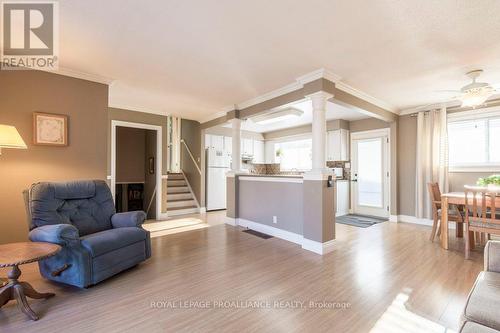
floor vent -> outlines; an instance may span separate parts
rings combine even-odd
[[[243,231],[243,232],[256,236],[263,239],[269,239],[274,237],[254,230],[248,229],[244,230]]]

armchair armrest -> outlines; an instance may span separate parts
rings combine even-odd
[[[130,227],[140,227],[143,223],[146,218],[146,213],[143,211],[130,211],[132,212],[116,213],[111,217],[111,221],[113,228]]]
[[[34,242],[46,242],[53,243],[61,245],[68,245],[73,242],[79,242],[79,233],[77,228],[72,225],[68,224],[57,224],[55,225],[49,225],[38,227],[32,230],[29,234],[29,239]]]
[[[484,253],[484,267],[485,271],[496,272],[500,273],[500,241],[488,241],[485,248]]]

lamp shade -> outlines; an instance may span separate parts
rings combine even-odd
[[[12,126],[0,124],[0,149],[4,148],[28,149],[25,143],[16,128]]]

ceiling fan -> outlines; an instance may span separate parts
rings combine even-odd
[[[488,83],[484,82],[478,82],[477,80],[479,76],[483,73],[483,70],[479,69],[467,72],[466,74],[472,81],[472,82],[464,86],[459,90],[452,90],[440,91],[443,92],[452,92],[458,94],[451,100],[457,100],[461,101],[463,107],[476,107],[486,102],[489,98],[495,94],[500,93],[500,85],[492,85]]]

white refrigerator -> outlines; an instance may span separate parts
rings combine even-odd
[[[206,148],[207,165],[206,172],[206,178],[207,182],[206,187],[206,205],[207,211],[214,210],[226,209],[226,173],[230,171],[231,157],[230,152],[223,150],[218,150],[214,148]]]

